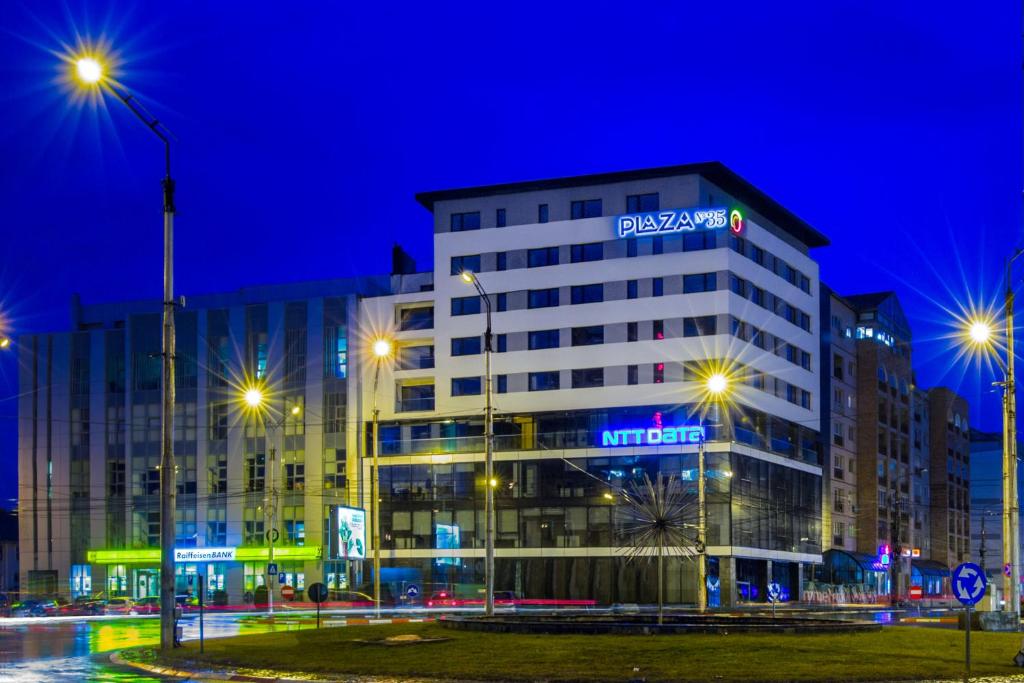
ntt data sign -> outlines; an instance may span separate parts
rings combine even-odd
[[[704,428],[700,426],[685,426],[681,427],[663,427],[628,429],[606,430],[602,431],[600,446],[605,447],[628,446],[646,446],[680,444],[699,444],[704,438]]]
[[[232,547],[215,547],[213,548],[199,548],[175,549],[174,554],[174,562],[179,563],[222,562],[233,562],[236,558],[236,548]]]
[[[622,238],[668,234],[701,230],[716,230],[728,227],[735,234],[741,234],[744,229],[744,219],[740,210],[721,207],[705,208],[675,209],[625,215],[616,218],[616,236]]]

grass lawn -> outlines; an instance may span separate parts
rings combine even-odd
[[[194,640],[161,662],[173,666],[305,672],[327,676],[358,675],[429,677],[443,679],[587,681],[619,681],[643,677],[650,681],[863,681],[909,679],[956,679],[963,674],[964,634],[960,631],[893,626],[877,633],[804,635],[766,634],[632,636],[602,635],[512,635],[466,632],[442,628],[435,624],[404,624],[400,625],[341,627],[254,635],[208,640],[202,657]],[[1022,674],[1011,662],[1021,643],[1020,634],[972,632],[972,672],[974,676]],[[391,646],[355,642],[407,634],[451,639],[444,642]]]

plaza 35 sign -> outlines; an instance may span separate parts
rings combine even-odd
[[[707,208],[673,209],[625,215],[616,218],[616,236],[620,238],[668,234],[695,231],[699,229],[712,230],[722,229],[728,226],[732,233],[738,235],[744,231],[745,221],[740,209],[714,207]]]

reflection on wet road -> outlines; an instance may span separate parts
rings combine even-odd
[[[159,643],[159,620],[155,618],[115,618],[96,621],[59,621],[42,619],[30,624],[6,624],[0,619],[0,680],[30,683],[85,681],[157,681],[162,679],[112,665],[106,656],[111,652],[135,646]],[[254,617],[224,614],[206,617],[205,636],[209,638],[309,627],[292,623],[268,624],[265,620]],[[192,616],[183,620],[184,639],[198,639],[198,620]]]

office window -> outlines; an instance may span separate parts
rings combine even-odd
[[[627,242],[627,257],[637,257],[638,253],[637,243],[635,239],[629,239]]]
[[[806,293],[810,294],[810,282],[808,277],[802,274],[801,273],[799,285],[800,289]]]
[[[652,323],[652,339],[657,340],[662,340],[665,338],[664,331],[664,320],[653,320]]]
[[[747,297],[747,281],[740,278],[735,275],[730,273],[729,279],[730,281],[730,290],[734,293],[745,298]]]
[[[548,204],[540,204],[538,207],[538,223],[547,223],[549,220],[549,215]]]
[[[634,342],[638,341],[638,322],[627,322],[627,342]]]
[[[626,213],[639,213],[659,210],[660,206],[659,199],[659,193],[651,193],[627,196],[626,209]]]
[[[664,363],[656,363],[653,367],[653,383],[664,383]]]
[[[540,267],[558,265],[559,261],[559,251],[558,247],[545,247],[528,250],[528,268]]]
[[[494,309],[498,312],[502,312],[507,311],[507,293],[498,293],[495,298],[496,308]]]
[[[507,393],[507,375],[503,374],[495,376],[496,393]]]
[[[572,388],[588,388],[601,387],[604,385],[603,372],[603,368],[598,368],[576,369],[572,370]]]
[[[716,248],[716,237],[714,232],[705,230],[697,232],[687,233],[683,235],[683,251],[696,251]]]
[[[433,345],[418,345],[414,346],[402,346],[397,349],[397,365],[399,370],[422,369],[434,368],[434,349]]]
[[[753,285],[750,285],[749,290],[750,300],[757,305],[762,307],[766,307],[766,300],[765,293],[763,289]]]
[[[471,296],[451,298],[451,316],[457,316],[475,314],[481,313],[481,298],[476,295]]]
[[[594,284],[573,286],[571,290],[571,301],[573,305],[599,302],[603,302],[603,283],[598,283]]]
[[[837,379],[842,380],[844,376],[844,364],[842,356],[838,354],[833,354],[833,376]]]
[[[560,375],[559,371],[546,371],[544,372],[537,372],[529,373],[529,383],[528,387],[529,391],[539,391],[556,390],[560,388]]]
[[[729,245],[732,250],[742,255],[746,255],[746,251],[747,241],[743,238],[733,234],[729,235]]]
[[[699,317],[690,317],[684,318],[684,337],[690,337],[712,335],[716,334],[716,316],[701,316]]]
[[[554,307],[559,305],[559,288],[549,288],[551,289],[529,290],[528,295],[528,308],[534,309],[535,308]]]
[[[627,383],[630,385],[636,385],[639,383],[638,374],[638,365],[627,365]]]
[[[604,329],[603,325],[597,325],[595,326],[589,326],[572,328],[572,346],[577,346],[596,345],[604,343]]]
[[[590,200],[575,201],[571,202],[571,219],[578,219],[598,217],[602,216],[602,199],[588,199]]]
[[[466,271],[473,273],[479,273],[480,269],[481,259],[480,255],[464,255],[451,257],[451,275],[459,275]]]
[[[496,227],[500,228],[506,226],[506,209],[502,208],[496,209]]]
[[[505,271],[507,268],[507,252],[496,252],[496,271]]]
[[[693,293],[711,291],[717,290],[717,278],[716,273],[703,273],[701,274],[691,274],[683,276],[683,289],[684,293]]]
[[[761,248],[752,244],[750,246],[750,259],[759,265],[764,266],[766,262],[765,251]]]
[[[478,375],[474,377],[468,377],[452,378],[451,383],[451,396],[455,397],[460,396],[477,395],[481,394],[481,379]]]
[[[404,309],[400,311],[400,319],[399,326],[401,331],[414,330],[429,329],[433,328],[433,306]]]
[[[496,345],[495,351],[501,353],[507,352],[507,335],[504,333],[495,335]]]
[[[627,280],[627,299],[634,299],[638,298],[638,280]]]
[[[398,399],[396,407],[396,412],[418,411],[425,410],[433,410],[435,405],[435,388],[433,384],[416,384],[412,385],[399,385],[398,390]]]
[[[457,232],[475,230],[480,229],[480,212],[467,212],[465,213],[455,213],[451,215],[451,232]]]
[[[451,356],[477,355],[481,353],[482,345],[480,336],[451,338]]]
[[[581,244],[571,245],[570,251],[572,263],[586,262],[603,260],[603,242],[597,242],[595,243]]]
[[[664,282],[663,278],[657,277],[652,279],[652,296],[657,297],[663,296]]]
[[[558,348],[560,344],[560,331],[557,329],[548,330],[530,331],[528,334],[528,346],[529,350],[535,350],[553,348]]]
[[[661,236],[655,236],[651,238],[652,251],[652,255],[659,255],[664,253],[664,238]]]

